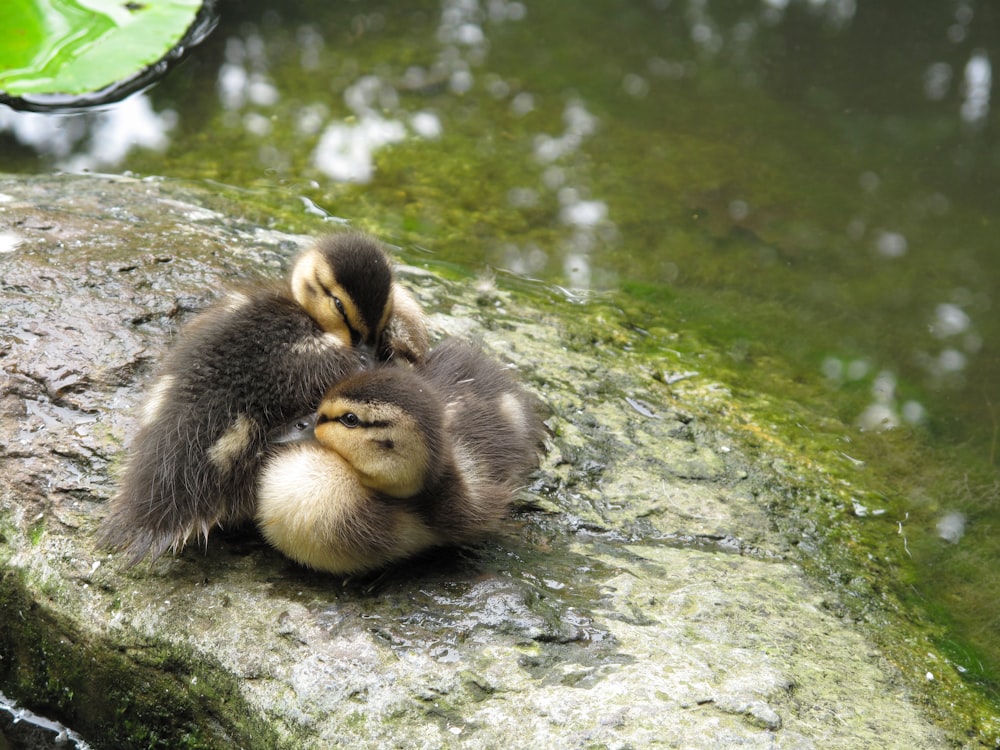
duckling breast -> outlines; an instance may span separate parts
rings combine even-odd
[[[279,551],[299,563],[315,569],[342,575],[376,569],[441,543],[442,539],[405,503],[395,502],[365,488],[349,464],[333,452],[314,444],[288,445],[273,455],[266,463],[259,480],[256,522],[266,540]]]

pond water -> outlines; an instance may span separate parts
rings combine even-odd
[[[911,0],[660,0],[533,3],[527,0],[449,0],[402,3],[307,1],[290,4],[230,2],[214,35],[156,86],[102,112],[60,117],[0,110],[0,150],[6,172],[101,171],[209,181],[261,207],[256,220],[306,232],[347,219],[398,244],[409,261],[426,257],[474,271],[490,267],[546,281],[577,303],[596,293],[616,298],[638,328],[690,329],[727,354],[734,391],[786,393],[791,382],[805,412],[844,445],[845,466],[864,472],[877,497],[860,499],[848,515],[873,520],[858,531],[862,551],[892,548],[906,560],[893,586],[948,631],[941,644],[965,673],[994,695],[1000,667],[1000,508],[996,470],[1000,425],[997,318],[992,309],[1000,266],[996,226],[1000,213],[1000,152],[991,65],[1000,53],[1000,10],[986,0],[915,3]]]

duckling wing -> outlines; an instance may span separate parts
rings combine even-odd
[[[214,524],[250,518],[254,510],[254,483],[262,460],[267,432],[297,416],[315,409],[327,387],[362,365],[359,355],[319,329],[298,305],[279,293],[263,292],[256,295],[236,294],[202,313],[187,326],[168,357],[143,409],[140,429],[133,442],[120,489],[98,535],[102,544],[124,551],[130,565],[148,555],[154,559],[169,548],[179,550],[193,536],[206,537]]]
[[[424,313],[419,303],[411,293],[398,284],[394,284],[392,291],[393,313],[385,328],[380,358],[386,360],[401,358],[413,364],[423,362],[427,355],[429,347],[429,341]]]
[[[515,485],[522,484],[528,473],[536,467],[544,444],[545,428],[541,418],[541,405],[537,398],[520,386],[508,370],[473,345],[456,339],[447,339],[433,350],[421,370],[422,374],[435,385],[446,400],[446,430],[452,437],[457,449],[468,457],[467,463],[474,462],[478,471],[496,482]]]

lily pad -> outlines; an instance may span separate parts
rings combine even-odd
[[[0,46],[0,101],[21,109],[48,110],[74,110],[118,100],[155,80],[213,29],[216,21],[214,3],[201,0],[6,0],[5,12],[0,15],[0,35],[6,42]]]

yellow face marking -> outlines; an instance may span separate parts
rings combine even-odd
[[[312,249],[300,256],[293,269],[291,284],[294,298],[323,329],[338,338],[344,346],[351,346],[355,343],[352,339],[352,331],[365,341],[369,335],[369,330],[353,301],[341,285],[324,257],[319,251]]]
[[[344,399],[336,399],[322,403],[315,432],[316,438],[325,448],[335,452],[347,462],[357,474],[365,487],[398,498],[413,497],[423,488],[430,462],[429,450],[413,417],[396,405],[384,403],[359,403]]]
[[[340,316],[347,326],[359,335],[361,341],[367,341],[370,332],[354,302],[338,283],[334,280],[329,288],[330,297],[329,302],[331,316]],[[336,305],[336,300],[340,300],[340,307]]]

